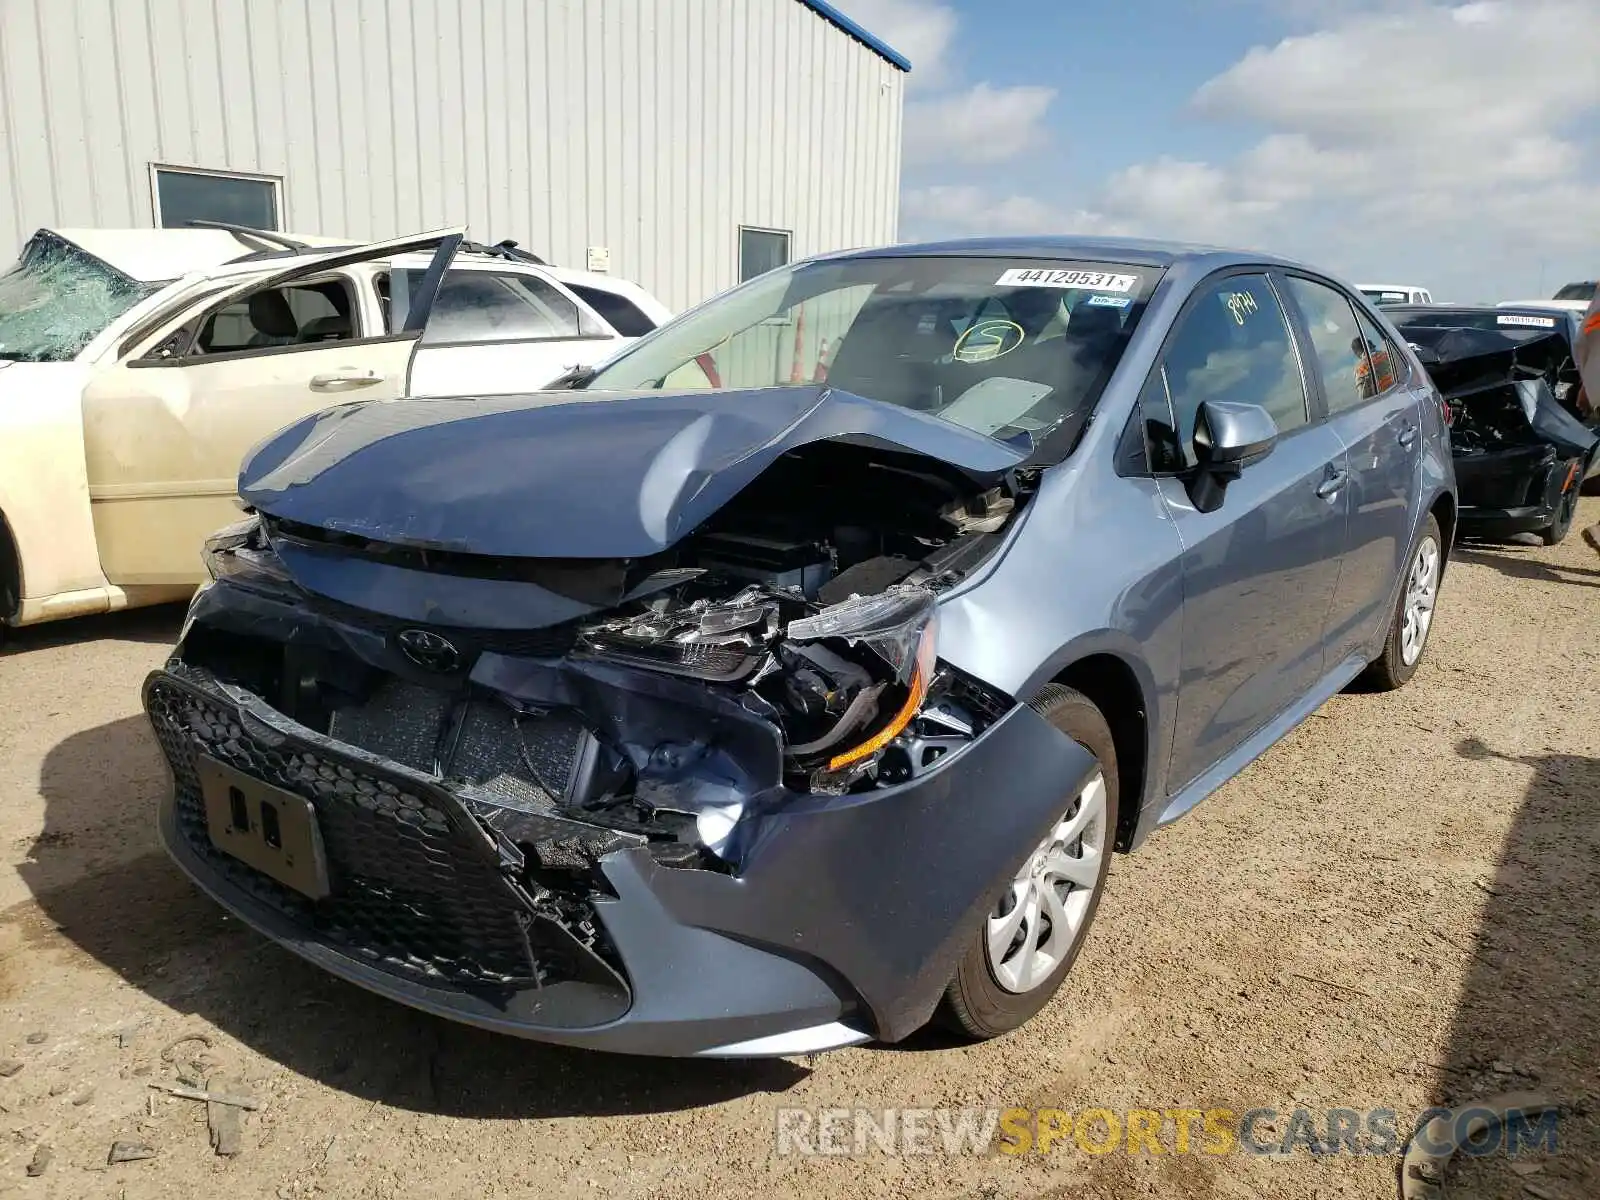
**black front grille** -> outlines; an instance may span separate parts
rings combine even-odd
[[[175,775],[177,829],[189,847],[228,883],[283,914],[313,937],[393,973],[468,989],[506,989],[548,982],[561,966],[532,953],[527,935],[529,908],[500,870],[496,845],[451,796],[431,784],[410,779],[310,731],[293,737],[260,724],[207,684],[158,675],[146,688],[146,708]],[[210,839],[195,761],[204,753],[270,784],[306,797],[314,804],[327,854],[333,895],[315,902],[219,850]]]

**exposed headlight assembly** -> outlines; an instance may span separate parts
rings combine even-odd
[[[830,757],[823,774],[845,773],[847,778],[875,757],[908,727],[920,710],[932,681],[937,658],[937,606],[933,594],[921,588],[908,588],[872,596],[850,598],[813,616],[790,622],[786,633],[791,641],[802,642],[833,638],[872,649],[894,672],[897,681],[905,687],[905,699],[889,720],[867,739]]]

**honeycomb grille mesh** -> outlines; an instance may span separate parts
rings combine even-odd
[[[158,677],[147,690],[146,703],[155,731],[174,772],[177,827],[188,846],[228,883],[282,913],[314,938],[394,973],[467,989],[522,987],[550,977],[533,963],[524,931],[525,908],[499,870],[486,835],[459,810],[450,811],[423,789],[305,740],[266,730],[256,733],[231,702]],[[272,785],[305,797],[314,804],[326,849],[334,894],[314,902],[217,849],[210,839],[195,761],[203,753]]]

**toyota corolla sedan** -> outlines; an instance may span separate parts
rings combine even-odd
[[[1348,285],[1286,260],[1144,243],[1039,238],[901,246],[817,258],[764,275],[669,324],[567,389],[526,396],[345,404],[286,428],[251,452],[239,482],[251,515],[206,545],[211,582],[194,600],[174,655],[145,685],[145,703],[176,782],[158,818],[170,854],[203,889],[262,933],[345,979],[430,1012],[528,1038],[642,1054],[774,1056],[905,1037],[934,1018],[975,1039],[1013,1031],[1048,1002],[1082,949],[1111,860],[1192,808],[1359,675],[1392,689],[1411,678],[1426,647],[1457,514],[1451,460],[1438,394],[1396,331]]]

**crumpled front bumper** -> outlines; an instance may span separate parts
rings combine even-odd
[[[481,796],[467,797],[437,779],[300,726],[254,696],[180,663],[149,677],[144,699],[175,780],[159,812],[162,837],[176,863],[217,901],[260,932],[342,978],[414,1007],[500,1032],[576,1046],[659,1055],[767,1055],[801,1053],[877,1038],[897,1041],[927,1021],[972,932],[1024,855],[1093,770],[1092,757],[1025,706],[1016,706],[967,747],[908,784],[849,796],[793,795],[752,815],[738,874],[659,864],[641,840],[578,821],[555,819],[553,835],[592,855],[611,890],[556,909],[518,874],[518,851],[498,832]],[[214,847],[207,832],[194,763],[202,753],[311,800],[328,847],[334,894],[318,902],[299,896]]]

